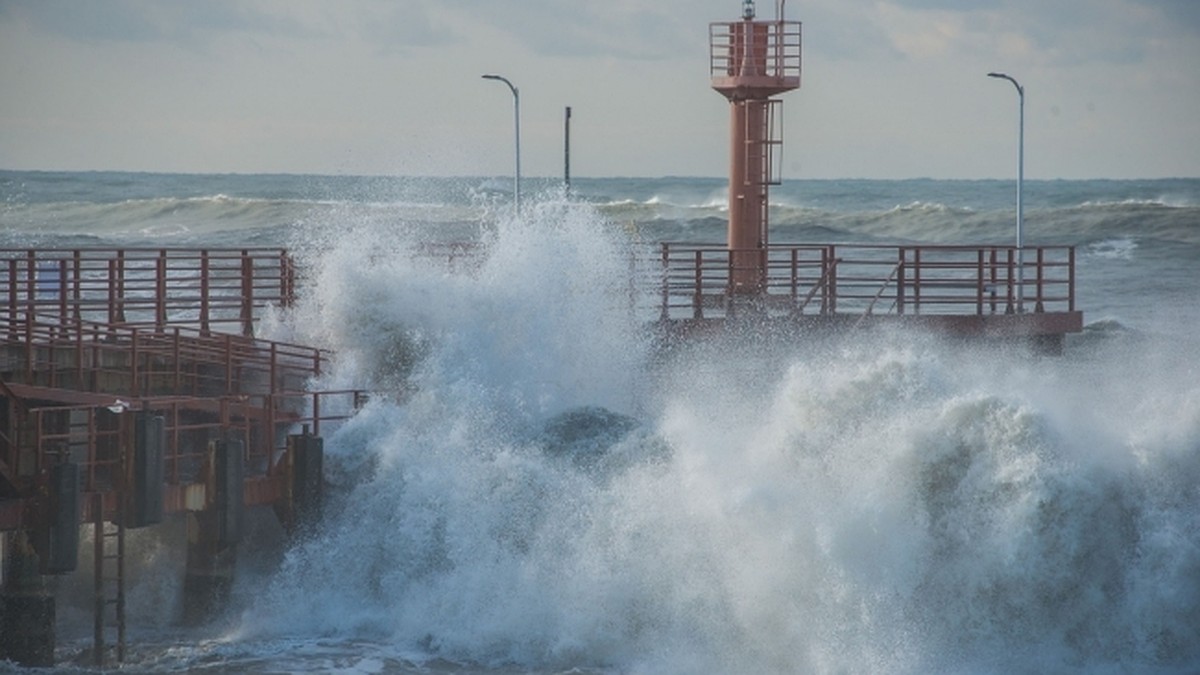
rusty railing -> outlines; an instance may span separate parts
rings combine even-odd
[[[1022,276],[1017,274],[1017,249],[1005,246],[780,245],[753,251],[732,251],[719,245],[662,243],[657,257],[661,266],[661,319],[710,318],[724,316],[735,293],[730,281],[749,260],[762,270],[756,294],[760,305],[770,311],[795,314],[989,315],[1028,312],[1075,312],[1075,249],[1070,246],[1025,247]]]
[[[62,318],[84,319],[116,325],[151,325],[159,328],[179,324],[192,325],[206,332],[221,324],[229,324],[245,335],[252,335],[256,311],[268,305],[291,306],[295,296],[295,263],[285,249],[270,248],[204,249],[0,249],[0,314],[7,314],[10,321],[21,315],[56,315]]]

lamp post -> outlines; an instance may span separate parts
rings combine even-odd
[[[1024,121],[1024,88],[1012,77],[1004,73],[990,72],[987,76],[1007,80],[1012,83],[1018,92],[1019,100],[1019,132],[1018,155],[1018,170],[1016,204],[1017,215],[1016,230],[1017,264],[1016,277],[1016,299],[1018,312],[1023,312],[1023,212],[1022,208]]]
[[[514,181],[515,211],[518,217],[520,216],[521,186],[520,155],[520,116],[519,93],[518,89],[513,83],[503,76],[492,74],[486,74],[481,76],[484,79],[501,81],[508,86],[512,93],[514,101],[515,150],[515,176]]]

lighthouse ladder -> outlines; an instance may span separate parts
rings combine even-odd
[[[747,134],[747,166],[754,168],[747,171],[748,184],[756,186],[781,185],[782,135],[782,99],[767,99],[748,103],[764,106],[763,114],[759,117],[762,127],[755,133]],[[754,115],[747,116],[748,124],[753,124]]]

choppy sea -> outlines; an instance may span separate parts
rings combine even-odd
[[[664,241],[722,242],[727,207],[724,180],[699,178],[578,178],[568,193],[552,180],[528,180],[520,217],[515,216],[509,179],[0,172],[0,248],[285,246],[297,253],[304,279],[297,305],[260,325],[262,334],[335,350],[335,367],[313,386],[378,391],[364,410],[325,437],[330,504],[321,527],[299,541],[286,541],[270,513],[257,515],[241,551],[232,607],[209,627],[185,628],[177,624],[182,573],[178,523],[135,532],[132,541],[127,672],[566,673],[827,673],[1200,672],[1200,179],[1025,182],[1025,241],[1076,246],[1078,301],[1087,325],[1058,358],[904,332],[782,343],[705,342],[661,358],[640,319],[612,298],[629,294],[629,250]],[[788,181],[771,192],[772,242],[1012,243],[1015,219],[1013,181]],[[58,577],[60,671],[86,670],[91,637],[89,578]],[[474,241],[482,253],[466,272],[432,264],[418,253],[424,243]]]

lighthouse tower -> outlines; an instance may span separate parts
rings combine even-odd
[[[768,186],[779,184],[781,100],[771,97],[799,88],[801,67],[801,23],[783,20],[783,0],[777,0],[775,21],[756,21],[754,0],[743,0],[742,20],[734,22],[717,22],[710,24],[710,64],[712,87],[729,100],[731,108],[728,245],[730,256],[730,292],[738,296],[764,292],[767,270],[768,222]]]

